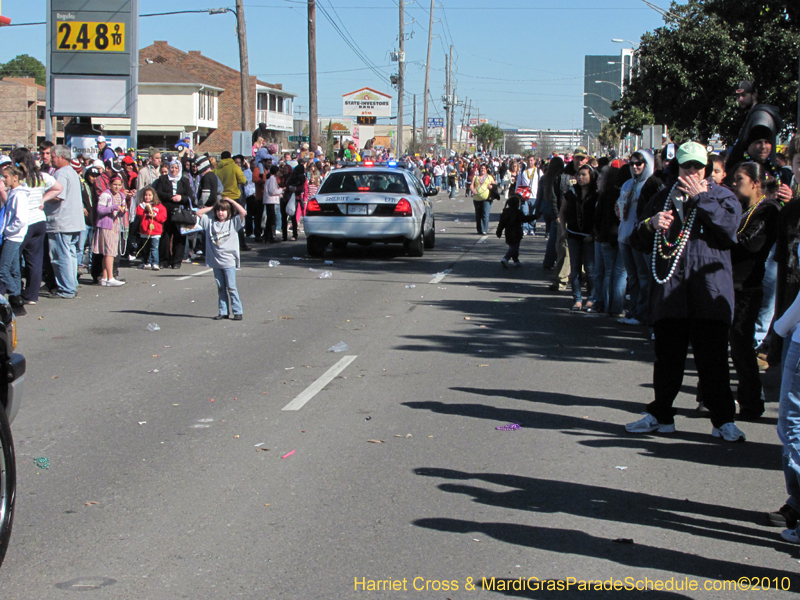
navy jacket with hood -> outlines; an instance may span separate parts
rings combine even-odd
[[[733,321],[734,289],[730,249],[737,243],[737,231],[741,215],[741,204],[731,191],[724,187],[709,182],[708,191],[684,202],[684,215],[695,206],[697,211],[689,239],[675,269],[673,276],[664,284],[653,282],[650,287],[649,323],[653,324],[663,318],[720,320],[729,324]],[[654,236],[643,221],[638,224],[631,237],[631,242],[650,254],[648,258],[651,265]],[[644,211],[645,220],[663,210],[671,189],[671,184],[654,196]],[[668,232],[668,240],[676,240],[683,223],[677,210],[673,210],[674,220]],[[656,255],[656,267],[659,278],[665,278],[672,263]]]

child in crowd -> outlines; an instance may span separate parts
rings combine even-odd
[[[205,232],[205,248],[206,265],[212,268],[218,289],[219,305],[219,314],[213,320],[227,319],[233,313],[233,320],[243,320],[243,310],[236,285],[235,271],[240,267],[240,252],[238,231],[242,229],[247,211],[233,199],[223,198],[216,202],[214,206],[199,209],[196,214],[199,218],[199,224]],[[233,210],[238,213],[234,217]],[[206,215],[211,212],[211,216]]]
[[[9,301],[15,314],[19,316],[26,314],[21,295],[21,279],[19,255],[19,250],[27,232],[28,226],[28,187],[23,184],[27,175],[27,170],[22,163],[6,167],[3,173],[3,178],[6,188],[5,213],[2,222],[2,248],[0,252],[0,293],[9,292]]]
[[[508,268],[510,259],[515,267],[520,267],[519,254],[520,244],[523,237],[523,223],[531,223],[534,219],[534,215],[525,215],[520,207],[521,201],[520,197],[512,194],[509,198],[501,214],[496,233],[497,237],[501,238],[505,230],[505,237],[508,250],[505,255],[500,261],[504,268]]]
[[[725,161],[720,155],[714,154],[709,154],[709,161],[712,165],[712,171],[711,176],[714,183],[718,185],[723,185],[723,181],[727,175],[725,169]]]
[[[140,229],[140,235],[148,241],[148,259],[142,263],[141,269],[159,270],[159,246],[164,224],[167,218],[166,208],[162,205],[154,188],[148,185],[143,191],[142,202],[136,209],[136,214],[141,224]]]
[[[102,192],[97,203],[97,218],[92,245],[92,253],[103,256],[103,267],[100,285],[108,287],[118,287],[124,285],[124,281],[117,280],[113,275],[113,266],[114,258],[118,255],[120,235],[124,216],[127,211],[126,199],[122,192],[123,184],[120,175],[114,175],[111,180],[109,189]]]

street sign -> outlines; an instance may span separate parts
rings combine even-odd
[[[358,125],[375,126],[377,117],[362,116],[357,116],[356,121]]]
[[[444,126],[444,119],[442,118],[428,118],[428,128],[443,128]]]
[[[310,140],[310,136],[289,136],[289,138],[288,138],[290,142],[309,142]]]
[[[131,117],[132,74],[138,57],[136,28],[138,19],[138,0],[48,0],[47,24],[48,28],[47,78],[49,111],[54,115],[67,116],[88,116]]]

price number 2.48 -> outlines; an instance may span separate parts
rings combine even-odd
[[[115,51],[119,52],[125,50],[125,38],[124,23],[82,22],[59,22],[57,31],[59,36],[58,50],[80,51]]]

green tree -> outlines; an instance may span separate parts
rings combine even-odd
[[[622,138],[621,132],[619,126],[610,122],[606,122],[602,125],[598,140],[602,147],[609,149],[614,148],[619,144]]]
[[[637,52],[638,68],[627,85],[622,99],[612,107],[619,111],[610,121],[621,127],[622,133],[641,133],[642,126],[654,123],[665,123],[675,135],[706,141],[717,132],[728,144],[734,141],[744,116],[736,104],[733,92],[741,79],[753,80],[761,89],[760,100],[777,105],[788,125],[795,123],[797,84],[796,58],[800,50],[800,9],[796,0],[690,0],[685,4],[673,3],[663,26],[645,34]]]
[[[526,149],[524,148],[520,139],[516,133],[506,133],[504,138],[505,154],[510,155],[522,155]]]
[[[333,132],[332,127],[332,122],[329,122],[325,142],[325,154],[328,160],[332,162],[335,160],[335,144]]]
[[[489,151],[497,144],[503,141],[504,133],[500,128],[488,123],[484,123],[472,128],[472,132],[476,139],[478,144],[482,146],[484,151]]]
[[[0,64],[0,79],[6,77],[30,77],[34,78],[36,83],[43,86],[45,85],[46,70],[45,65],[35,58],[25,54],[17,56],[4,64]]]

